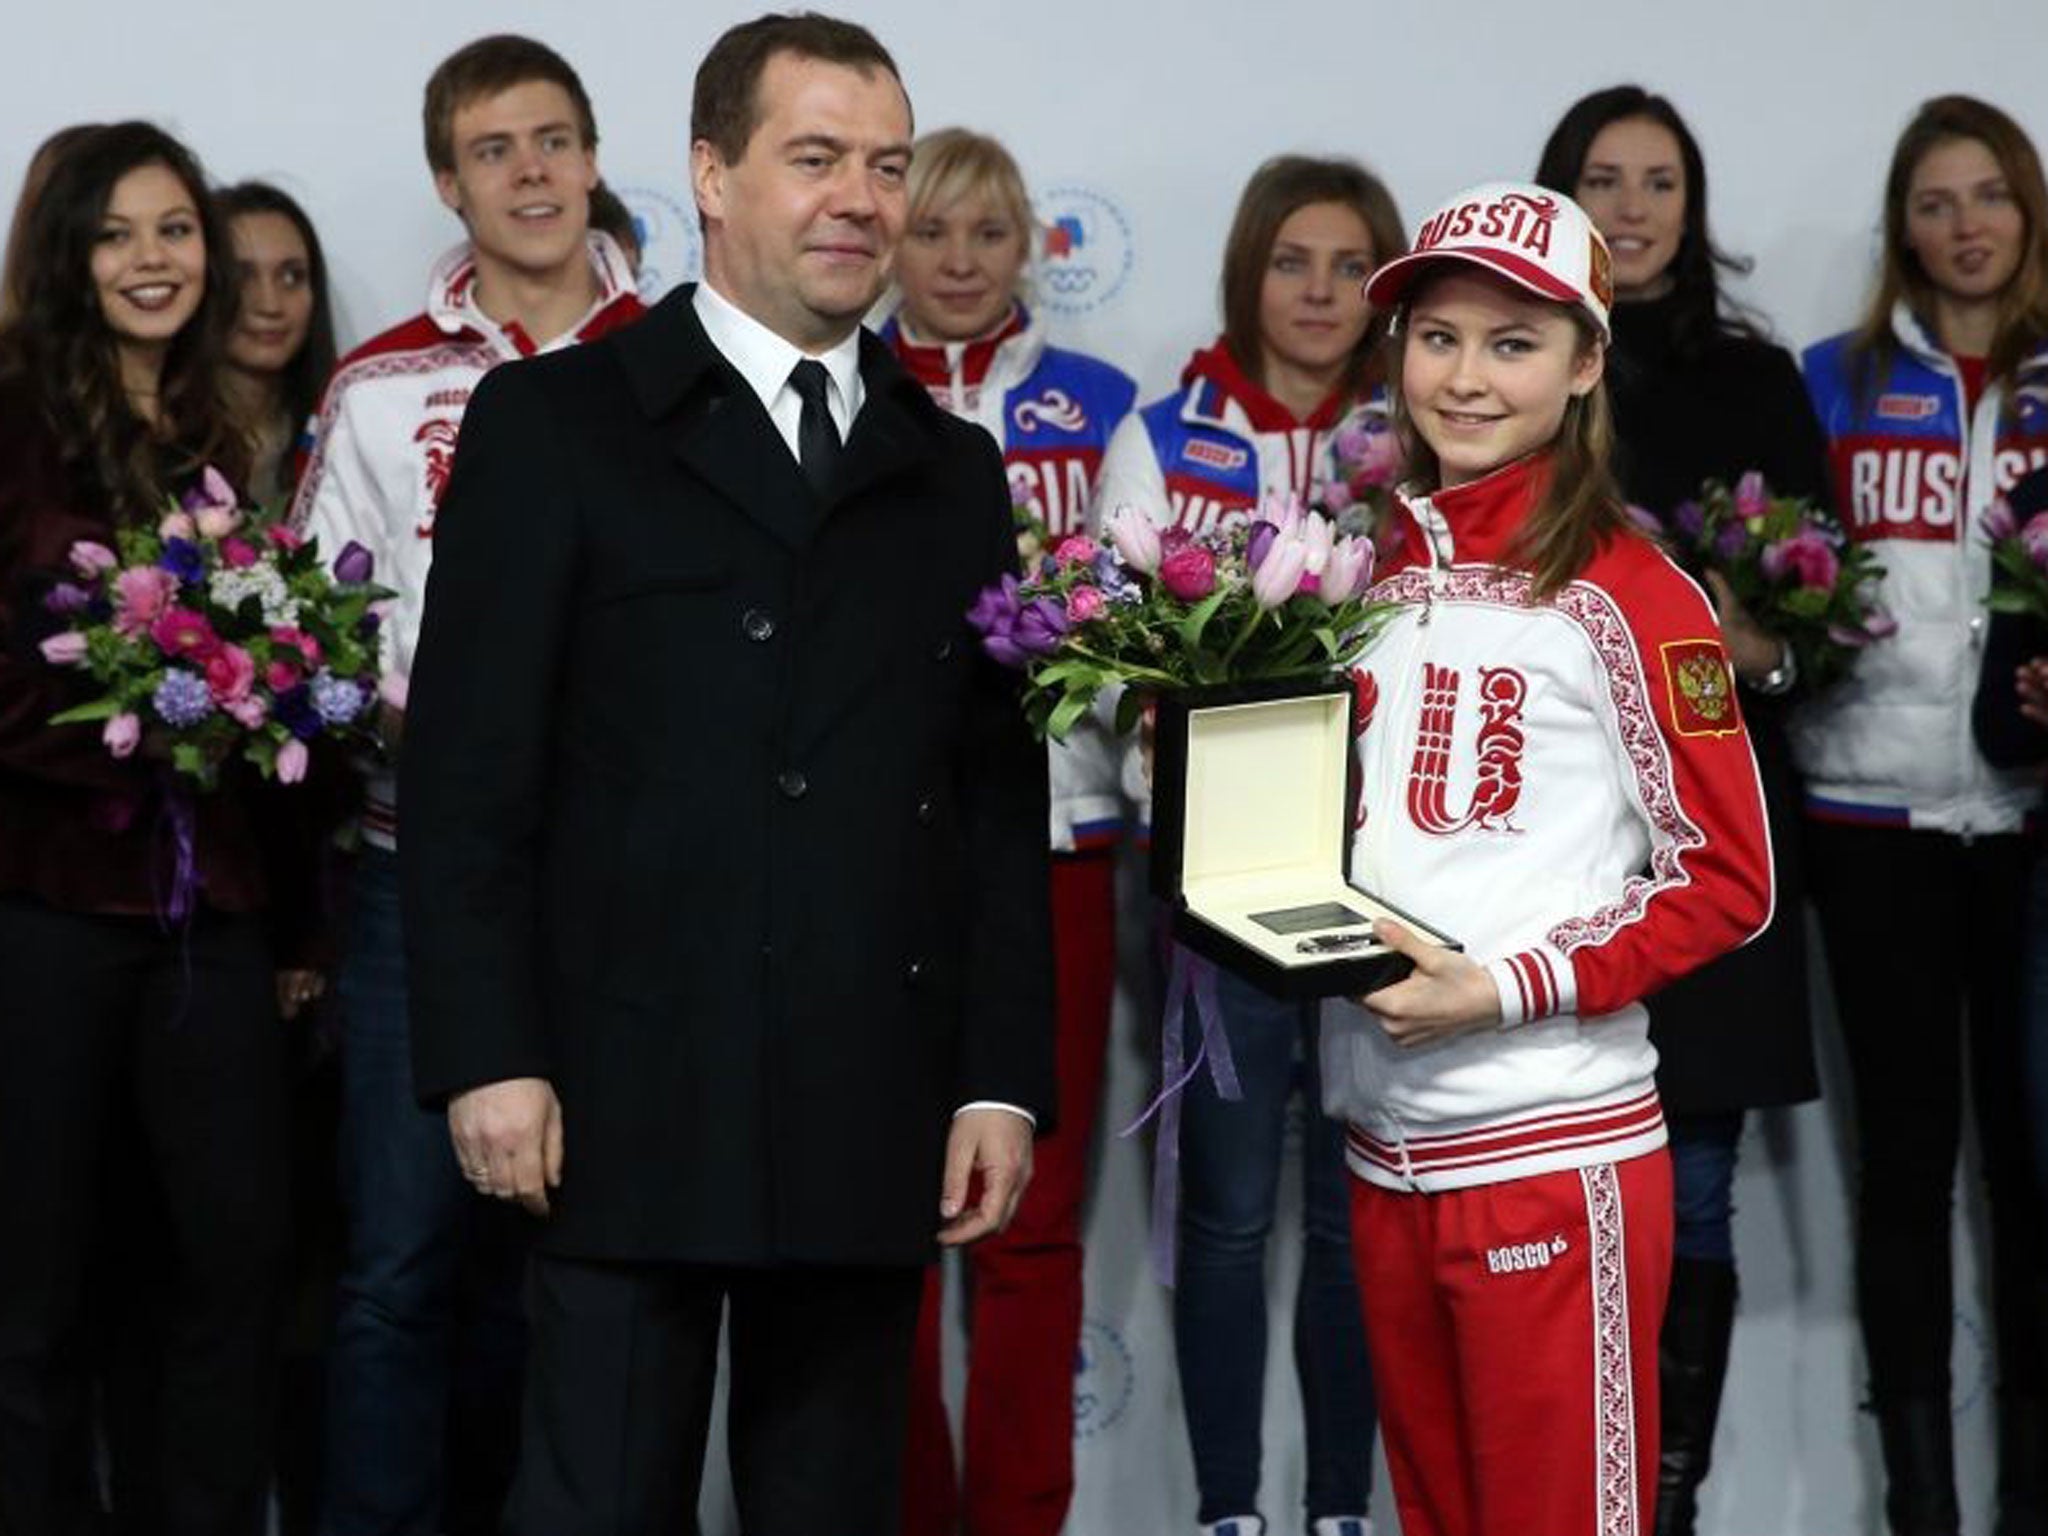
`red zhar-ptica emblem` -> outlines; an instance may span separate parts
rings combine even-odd
[[[1477,762],[1470,799],[1462,814],[1452,815],[1447,802],[1461,679],[1458,670],[1425,663],[1423,670],[1424,690],[1407,798],[1411,821],[1426,834],[1448,835],[1471,827],[1486,831],[1515,832],[1510,817],[1521,796],[1521,762],[1525,739],[1521,722],[1528,689],[1525,675],[1513,668],[1480,668],[1478,672],[1478,705],[1480,720],[1475,743]]]
[[[458,421],[445,418],[430,418],[422,423],[414,434],[413,442],[423,445],[423,467],[424,512],[415,532],[422,538],[431,537],[435,514],[449,479],[459,428]]]

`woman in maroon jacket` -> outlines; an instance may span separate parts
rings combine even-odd
[[[236,478],[247,453],[221,403],[216,362],[232,306],[231,266],[198,166],[186,150],[151,125],[124,122],[97,129],[66,150],[26,220],[21,256],[21,310],[0,337],[0,1063],[0,1478],[0,1529],[72,1534],[88,1519],[81,1305],[100,1224],[141,1197],[161,1211],[165,1262],[143,1277],[156,1333],[145,1370],[157,1400],[134,1445],[118,1446],[128,1522],[157,1533],[256,1533],[264,1527],[274,1329],[287,1235],[283,1036],[278,981],[272,930],[300,879],[280,873],[296,841],[270,824],[261,787],[226,773],[221,790],[176,807],[150,749],[116,757],[93,726],[48,724],[90,686],[43,661],[38,642],[64,625],[53,599],[75,540],[112,544],[119,527],[150,519],[209,462]],[[190,915],[174,921],[169,896],[183,852],[197,883]]]

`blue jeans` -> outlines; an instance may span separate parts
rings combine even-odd
[[[1276,1204],[1289,1098],[1302,1090],[1305,1253],[1294,1313],[1294,1351],[1304,1410],[1309,1518],[1364,1514],[1370,1501],[1374,1397],[1350,1249],[1349,1180],[1342,1158],[1342,1127],[1321,1114],[1316,1007],[1279,1000],[1226,971],[1217,974],[1223,1018],[1244,1099],[1222,1102],[1206,1069],[1185,1090],[1181,1139],[1183,1181],[1178,1282],[1174,1303],[1176,1351],[1203,1523],[1258,1511],[1263,1395],[1267,1342],[1264,1261]],[[1189,1060],[1200,1039],[1190,1006],[1186,1028]]]
[[[348,1238],[329,1366],[328,1483],[322,1528],[326,1536],[395,1536],[494,1531],[516,1457],[525,1327],[521,1300],[523,1245],[509,1213],[477,1197],[460,1176],[443,1114],[421,1109],[413,1098],[396,857],[375,849],[365,851],[357,873],[348,947],[338,984],[344,1020],[338,1165]]]
[[[1674,1189],[1674,1257],[1733,1265],[1732,1187],[1744,1117],[1740,1110],[1672,1117],[1668,1125]]]

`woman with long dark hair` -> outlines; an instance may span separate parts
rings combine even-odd
[[[1861,1167],[1856,1208],[1858,1306],[1886,1472],[1889,1529],[1918,1536],[1958,1530],[1950,1400],[1952,1196],[1967,1074],[1988,1196],[1999,1446],[1998,1531],[2048,1530],[2048,1228],[2031,1174],[2023,1084],[2020,970],[2030,852],[2023,821],[2039,796],[2038,772],[1994,768],[1969,731],[1991,578],[1986,519],[2025,469],[2048,453],[2048,190],[2035,148],[2009,115],[1973,97],[1947,96],[1924,102],[1899,136],[1885,184],[1880,272],[1861,325],[1807,351],[1806,378],[1832,451],[1838,504],[1851,537],[1871,544],[1885,570],[1881,598],[1898,622],[1897,635],[1863,654],[1854,673],[1796,717],[1793,738],[1807,781],[1809,882],[1822,927],[1854,1090]],[[1913,910],[1910,942],[1899,941],[1899,897]]]
[[[1568,108],[1544,147],[1536,180],[1584,206],[1612,251],[1616,291],[1607,377],[1618,439],[1617,468],[1627,500],[1665,517],[1714,478],[1731,487],[1749,471],[1761,472],[1775,493],[1828,501],[1824,445],[1794,360],[1727,300],[1722,279],[1747,267],[1718,248],[1709,230],[1706,168],[1697,141],[1669,100],[1625,84],[1592,93]],[[1733,1176],[1746,1110],[1808,1101],[1818,1093],[1809,1014],[1796,775],[1784,724],[1795,685],[1782,643],[1750,621],[1718,574],[1709,572],[1769,808],[1777,885],[1774,919],[1756,939],[1648,998],[1659,1091],[1669,1123],[1676,1223],[1671,1289],[1658,1347],[1661,1424],[1657,1536],[1679,1536],[1694,1529],[1698,1490],[1709,1466],[1738,1293],[1732,1222]]]
[[[1211,1536],[1258,1536],[1267,1310],[1265,1267],[1292,1095],[1303,1093],[1304,1257],[1294,1316],[1294,1356],[1301,1387],[1307,1459],[1306,1513],[1315,1536],[1346,1536],[1364,1526],[1370,1496],[1374,1401],[1350,1252],[1341,1128],[1321,1112],[1316,1008],[1275,998],[1224,970],[1215,976],[1224,1032],[1242,1096],[1226,1101],[1206,1072],[1185,1088],[1178,1152],[1183,1182],[1174,1313],[1176,1351],[1203,1530]],[[1188,361],[1180,388],[1129,416],[1112,439],[1096,497],[1096,521],[1128,504],[1162,527],[1200,532],[1254,516],[1267,495],[1311,497],[1334,476],[1333,441],[1342,429],[1385,414],[1379,386],[1378,327],[1362,290],[1373,268],[1407,248],[1399,214],[1382,182],[1351,160],[1282,156],[1262,164],[1246,184],[1227,240],[1222,269],[1223,334]],[[1195,1059],[1198,1030],[1188,1025],[1187,1059]]]
[[[274,1326],[287,1232],[284,1066],[272,929],[286,913],[310,910],[279,867],[289,850],[264,817],[257,786],[232,772],[183,819],[169,812],[161,767],[147,749],[117,757],[92,725],[50,725],[52,715],[82,699],[77,673],[49,666],[38,644],[63,624],[53,610],[75,541],[113,545],[121,528],[153,520],[209,464],[239,481],[247,456],[220,388],[220,352],[233,307],[225,237],[192,154],[154,126],[132,121],[96,129],[62,154],[28,219],[21,247],[21,311],[0,337],[0,971],[7,992],[0,1010],[0,1252],[0,1529],[73,1534],[87,1521],[81,1301],[99,1222],[140,1195],[161,1211],[167,1251],[148,1277],[156,1402],[142,1444],[117,1448],[150,1507],[122,1511],[134,1528],[183,1535],[260,1532],[268,1488]],[[187,857],[198,895],[190,915],[174,919],[166,894]]]
[[[293,447],[314,412],[337,359],[327,267],[317,232],[302,207],[282,189],[250,180],[219,191],[215,199],[232,241],[239,296],[234,323],[227,336],[225,383],[251,443],[252,463],[248,489],[259,501],[272,506],[288,500],[294,487]]]

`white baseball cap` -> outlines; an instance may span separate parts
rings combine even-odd
[[[1429,215],[1419,226],[1410,252],[1383,265],[1367,280],[1366,297],[1374,307],[1387,310],[1400,302],[1426,267],[1450,260],[1482,266],[1542,298],[1584,308],[1604,336],[1610,335],[1609,315],[1613,299],[1612,259],[1605,241],[1579,204],[1561,193],[1529,183],[1491,182],[1463,190]]]

